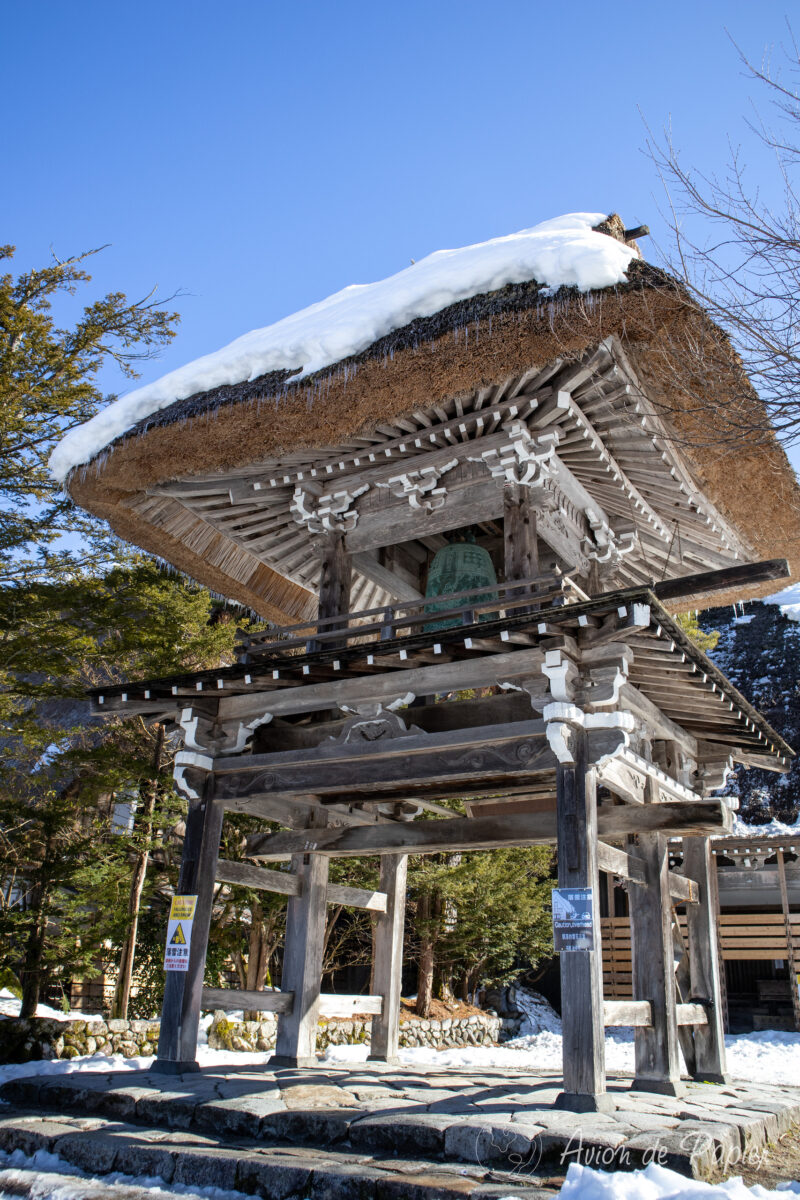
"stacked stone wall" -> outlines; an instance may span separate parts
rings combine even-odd
[[[0,1019],[0,1062],[24,1062],[42,1059],[68,1059],[91,1054],[120,1054],[125,1057],[148,1056],[156,1053],[159,1031],[159,1022],[140,1020],[61,1020],[48,1018],[20,1019]],[[497,1016],[477,1015],[439,1020],[413,1017],[400,1022],[399,1043],[401,1047],[426,1047],[442,1049],[495,1044],[501,1037],[502,1021]],[[275,1047],[277,1016],[266,1013],[257,1021],[234,1020],[221,1011],[215,1014],[208,1031],[208,1043],[211,1048],[247,1052],[269,1052]],[[351,1019],[321,1019],[318,1026],[317,1049],[322,1053],[329,1045],[362,1044],[369,1041],[371,1026],[370,1017],[355,1017]]]

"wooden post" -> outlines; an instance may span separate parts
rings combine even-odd
[[[382,1012],[372,1018],[370,1059],[392,1063],[398,1062],[399,1019],[403,960],[403,943],[408,855],[381,855],[379,890],[387,894],[387,910],[376,917],[374,977],[374,991],[383,998]]]
[[[563,1039],[563,1091],[556,1099],[556,1106],[574,1111],[612,1111],[615,1105],[605,1091],[604,1024],[602,985],[602,947],[598,897],[596,774],[588,764],[585,731],[574,728],[572,735],[574,765],[558,764],[556,780],[558,872],[558,888],[592,888],[593,948],[562,951],[560,957]]]
[[[315,1051],[324,944],[329,859],[321,854],[312,853],[305,855],[299,854],[292,857],[292,870],[303,881],[300,895],[290,897],[288,902],[281,990],[294,992],[292,1012],[279,1015],[275,1053],[268,1062],[273,1067],[306,1067],[316,1065]],[[311,817],[315,827],[325,826],[328,815],[324,812]]]
[[[724,1015],[720,981],[720,965],[718,957],[716,875],[708,837],[683,838],[683,873],[699,884],[699,903],[686,905],[691,1002],[707,1001],[708,1024],[694,1027],[694,1078],[705,1082],[727,1083],[724,1031]]]
[[[777,853],[777,860],[782,907],[784,919],[787,949],[787,964],[789,972],[793,1011],[796,1032],[800,1030],[800,995],[798,995],[798,988],[796,964],[794,952],[793,936],[785,870],[784,851],[779,849]]]
[[[508,483],[504,488],[504,567],[506,583],[518,579],[530,579],[539,575],[539,568],[536,511],[532,503],[530,489]]]
[[[319,591],[318,619],[336,617],[349,611],[352,571],[350,554],[345,550],[344,534],[333,532],[322,541],[321,568]],[[329,631],[340,626],[330,625],[323,627]]]
[[[199,1070],[196,1060],[196,1050],[204,972],[213,901],[217,863],[224,813],[223,805],[212,800],[214,784],[213,773],[208,774],[201,797],[190,803],[184,839],[177,895],[197,895],[188,972],[166,972],[157,1057],[151,1068],[154,1072],[173,1074]]]
[[[634,1001],[649,1001],[652,1011],[652,1026],[635,1028],[635,1076],[632,1088],[677,1096],[680,1086],[675,974],[672,933],[667,840],[664,834],[639,834],[636,854],[645,864],[646,885],[631,888],[629,892],[632,951],[632,980]]]

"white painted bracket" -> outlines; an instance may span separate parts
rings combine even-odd
[[[435,511],[444,505],[447,495],[446,487],[437,485],[442,476],[457,466],[459,460],[455,458],[443,465],[432,466],[401,472],[384,482],[378,482],[377,486],[387,488],[397,498],[407,498],[412,509],[429,512]]]
[[[485,451],[478,456],[470,457],[469,461],[482,462],[488,469],[493,477],[510,484],[529,487],[542,486],[552,473],[556,448],[560,436],[557,429],[533,437],[523,421],[515,420],[502,428],[508,439],[505,444]]]
[[[352,531],[357,524],[358,514],[355,510],[351,511],[351,506],[358,497],[369,489],[369,485],[365,484],[353,490],[343,489],[318,494],[298,484],[294,490],[290,511],[296,523],[305,527],[312,533],[347,533]]]

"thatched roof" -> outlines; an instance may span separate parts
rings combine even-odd
[[[533,279],[470,297],[393,330],[359,352],[307,376],[285,369],[185,397],[146,417],[87,464],[72,471],[66,485],[76,502],[107,521],[121,537],[163,558],[197,580],[275,620],[303,618],[314,611],[313,585],[212,523],[165,486],[199,477],[238,478],[256,465],[335,455],[337,449],[426,410],[445,407],[455,399],[531,377],[535,372],[589,360],[600,344],[616,346],[629,364],[649,404],[658,410],[662,434],[702,495],[734,533],[747,558],[788,557],[795,579],[800,571],[800,490],[784,453],[766,425],[763,409],[726,337],[671,278],[638,259],[632,259],[625,283],[584,293],[564,286],[554,294]],[[622,224],[617,217],[607,226],[609,236],[622,237]],[[673,520],[666,498],[660,516]]]

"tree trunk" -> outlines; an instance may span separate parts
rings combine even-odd
[[[36,888],[33,908],[37,918],[30,932],[26,945],[23,965],[20,974],[20,982],[22,993],[20,1018],[30,1018],[35,1017],[41,989],[41,967],[43,955],[47,920],[41,889]]]
[[[157,798],[159,775],[165,738],[165,726],[159,722],[156,728],[156,744],[154,749],[150,784],[146,790],[141,815],[141,833],[144,846],[135,859],[128,904],[129,926],[122,948],[117,981],[111,1008],[111,1016],[115,1019],[127,1019],[133,973],[141,899],[145,884],[153,826],[153,817]]]
[[[434,940],[431,930],[432,904],[432,897],[426,894],[419,897],[418,914],[422,928],[420,939],[416,1009],[416,1015],[425,1019],[429,1016],[433,994],[434,968],[435,963]]]
[[[255,902],[251,906],[251,927],[249,940],[246,982],[246,989],[258,991],[263,989],[267,973],[269,959],[263,909],[259,903]],[[246,1010],[243,1015],[244,1020],[259,1020],[261,1015],[258,1010]]]

